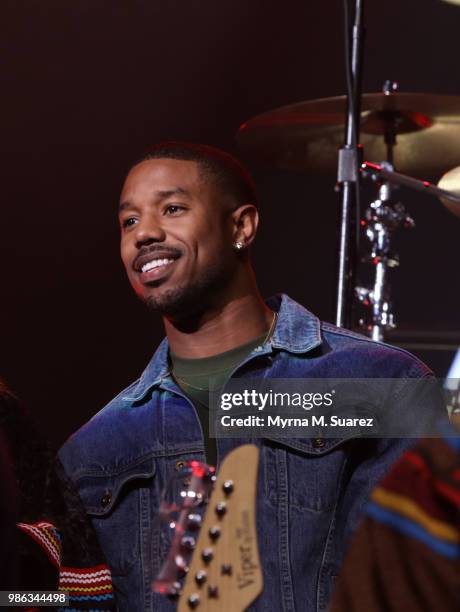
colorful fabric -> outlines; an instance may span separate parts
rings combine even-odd
[[[413,450],[406,452],[372,494],[365,519],[357,531],[351,545],[338,581],[330,612],[396,612],[400,610],[407,612],[431,611],[452,612],[460,610],[460,451],[459,438],[452,438],[452,432],[445,439],[427,439],[417,445]]]
[[[27,534],[40,545],[51,562],[57,567],[59,567],[61,562],[61,554],[62,550],[61,539],[57,529],[50,523],[44,522],[39,522],[32,524],[22,523],[18,523],[17,527]]]
[[[114,602],[111,575],[109,568],[105,565],[100,565],[96,567],[82,569],[61,567],[60,572],[59,589],[69,593],[69,606],[74,606],[78,605],[79,610],[86,608],[94,610],[106,610],[108,606],[113,606]]]
[[[457,477],[459,462],[458,457],[446,438],[446,441],[433,440],[427,441],[403,456],[394,469],[372,493],[371,502],[366,513],[375,520],[392,528],[402,534],[416,539],[422,542],[434,552],[452,559],[460,559],[460,481]]]
[[[38,522],[33,524],[17,523],[19,529],[30,536],[41,548],[59,572],[59,580],[58,589],[69,594],[69,606],[79,610],[106,610],[114,607],[114,599],[110,569],[104,564],[89,568],[75,568],[62,566],[62,550],[61,537],[55,526],[47,522]],[[65,610],[70,610],[66,606]]]
[[[13,493],[9,493],[9,499],[16,495],[14,510],[11,514],[12,524],[16,523],[17,531],[11,539],[10,546],[1,552],[8,556],[8,566],[12,568],[3,583],[8,588],[15,586],[14,590],[34,591],[38,590],[51,591],[59,590],[68,592],[70,596],[70,606],[63,609],[108,611],[115,609],[110,572],[93,528],[74,485],[67,477],[60,462],[38,433],[29,413],[0,380],[0,438],[11,467],[11,479],[16,485]]]

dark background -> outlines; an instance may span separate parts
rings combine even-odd
[[[32,409],[42,428],[57,445],[140,373],[164,333],[159,319],[152,320],[131,292],[119,259],[116,205],[125,170],[152,144],[164,138],[206,142],[237,153],[234,135],[239,125],[253,115],[288,103],[345,93],[342,1],[325,2],[256,0],[65,0],[4,0],[0,9],[2,218],[1,248],[1,374]],[[334,192],[335,176],[317,178],[306,169],[304,174],[258,170],[256,176],[262,203],[263,224],[254,256],[262,293],[286,292],[325,319],[334,320],[338,197]],[[460,95],[458,60],[460,9],[437,0],[367,2],[364,91],[378,91],[386,78],[399,80],[402,91],[421,91]],[[395,310],[400,326],[422,330],[460,330],[458,263],[459,222],[434,199],[402,192],[403,200],[417,221],[417,228],[397,239],[403,265],[393,276]],[[433,364],[440,374],[450,358],[433,352]]]

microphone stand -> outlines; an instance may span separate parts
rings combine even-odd
[[[338,183],[342,188],[342,200],[341,204],[339,258],[337,296],[336,325],[344,327],[352,327],[352,311],[358,242],[359,194],[358,151],[361,99],[361,85],[364,32],[363,22],[364,6],[364,0],[356,0],[352,33],[351,57],[346,56],[347,81],[348,85],[347,104],[347,111],[344,146],[339,150],[338,163]],[[346,9],[345,14],[345,29],[349,28]],[[347,44],[346,54],[350,52]]]

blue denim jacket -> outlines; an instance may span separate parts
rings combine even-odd
[[[168,344],[165,338],[140,378],[120,394],[69,439],[61,450],[60,457],[70,478],[76,483],[86,509],[92,520],[112,571],[119,610],[130,612],[175,610],[175,605],[162,596],[152,593],[150,587],[168,550],[170,534],[158,518],[159,501],[163,489],[182,461],[188,459],[205,460],[201,427],[194,408],[169,374]],[[383,439],[273,439],[252,440],[261,448],[257,503],[258,541],[264,576],[264,591],[249,609],[259,612],[286,611],[322,612],[326,609],[347,542],[356,525],[370,491],[387,469],[409,444],[409,440]],[[423,377],[432,374],[424,364],[405,351],[374,342],[357,334],[323,322],[284,294],[266,302],[280,314],[272,338],[261,347],[256,348],[234,372],[233,377],[314,378],[378,378]],[[219,461],[234,447],[249,440],[217,439]]]

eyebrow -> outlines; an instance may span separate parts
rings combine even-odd
[[[155,200],[160,201],[176,195],[180,195],[190,197],[190,193],[185,189],[181,187],[177,187],[169,190],[159,190],[155,192],[154,196]],[[126,201],[119,204],[119,213],[120,213],[127,209],[135,207],[130,201]]]

